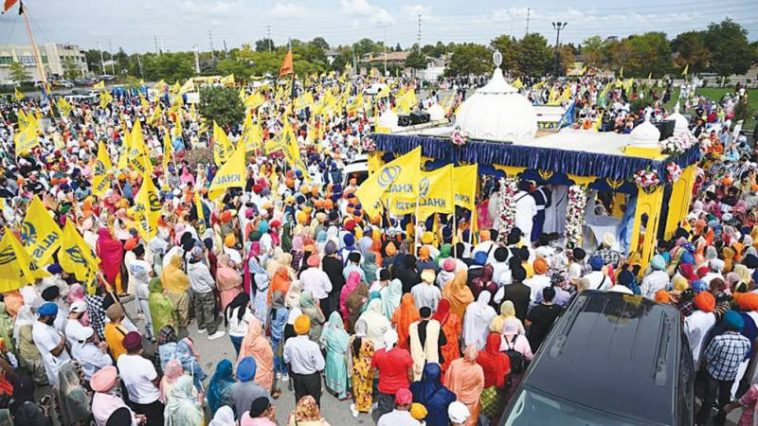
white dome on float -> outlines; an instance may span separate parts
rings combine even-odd
[[[632,145],[641,146],[657,146],[661,135],[659,129],[646,120],[631,131],[630,136]]]
[[[429,115],[430,115],[430,119],[432,122],[442,120],[445,118],[445,112],[443,108],[437,103],[435,103],[426,110]]]
[[[686,117],[679,113],[680,107],[678,100],[674,107],[674,113],[668,116],[667,120],[675,122],[674,133],[685,132],[689,133],[689,125],[688,121]]]
[[[399,128],[398,123],[398,115],[390,109],[386,109],[379,117],[378,122],[378,126],[391,129],[389,130],[395,130]]]
[[[476,139],[513,142],[518,142],[534,138],[538,129],[536,112],[530,101],[515,88],[507,83],[499,66],[502,61],[502,56],[498,51],[493,56],[496,67],[488,84],[478,90],[460,106],[456,118],[456,124],[466,133],[469,138]]]

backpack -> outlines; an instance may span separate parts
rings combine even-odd
[[[512,374],[520,374],[524,372],[526,368],[526,360],[523,354],[515,350],[515,339],[519,337],[514,334],[514,341],[510,342],[506,336],[505,341],[508,348],[504,351],[508,356],[510,360]]]

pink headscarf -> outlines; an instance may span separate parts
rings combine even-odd
[[[251,258],[260,254],[260,245],[258,241],[253,241],[251,244],[250,249],[245,259],[243,266],[243,289],[246,294],[251,295],[251,284],[250,269],[249,262]]]
[[[164,371],[164,375],[161,381],[160,386],[160,400],[164,403],[166,400],[168,391],[167,387],[174,384],[178,378],[183,375],[183,368],[180,362],[176,359],[172,359],[168,361],[168,362]]]
[[[122,243],[112,237],[110,232],[107,228],[103,227],[98,230],[98,238],[96,247],[97,254],[101,261],[100,266],[104,276],[110,285],[114,285],[119,274],[121,265],[123,258],[123,248]]]
[[[180,178],[180,182],[187,184],[192,184],[194,187],[194,181],[195,183],[194,177],[189,171],[188,167],[184,166],[182,170],[182,174]]]
[[[85,301],[85,296],[84,287],[78,283],[73,283],[69,288],[69,292],[67,298],[67,303],[72,304],[77,301]]]
[[[344,318],[348,318],[349,314],[348,310],[346,306],[346,301],[349,296],[353,293],[360,283],[361,279],[360,274],[356,271],[352,271],[348,276],[346,284],[342,287],[340,295],[340,311]]]

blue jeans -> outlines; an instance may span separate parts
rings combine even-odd
[[[230,334],[230,338],[233,345],[235,349],[237,357],[239,357],[242,342],[244,338],[243,336],[231,336]]]
[[[274,373],[279,373],[285,375],[287,374],[287,369],[286,364],[284,361],[283,356],[277,355],[282,352],[278,347],[283,343],[279,340],[272,338],[272,346],[274,354],[275,354],[274,359]]]

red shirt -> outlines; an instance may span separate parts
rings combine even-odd
[[[389,351],[382,349],[376,352],[372,360],[372,368],[378,368],[379,372],[378,390],[382,393],[393,395],[400,389],[409,387],[408,373],[408,369],[412,367],[413,363],[411,356],[408,350],[395,347]]]

